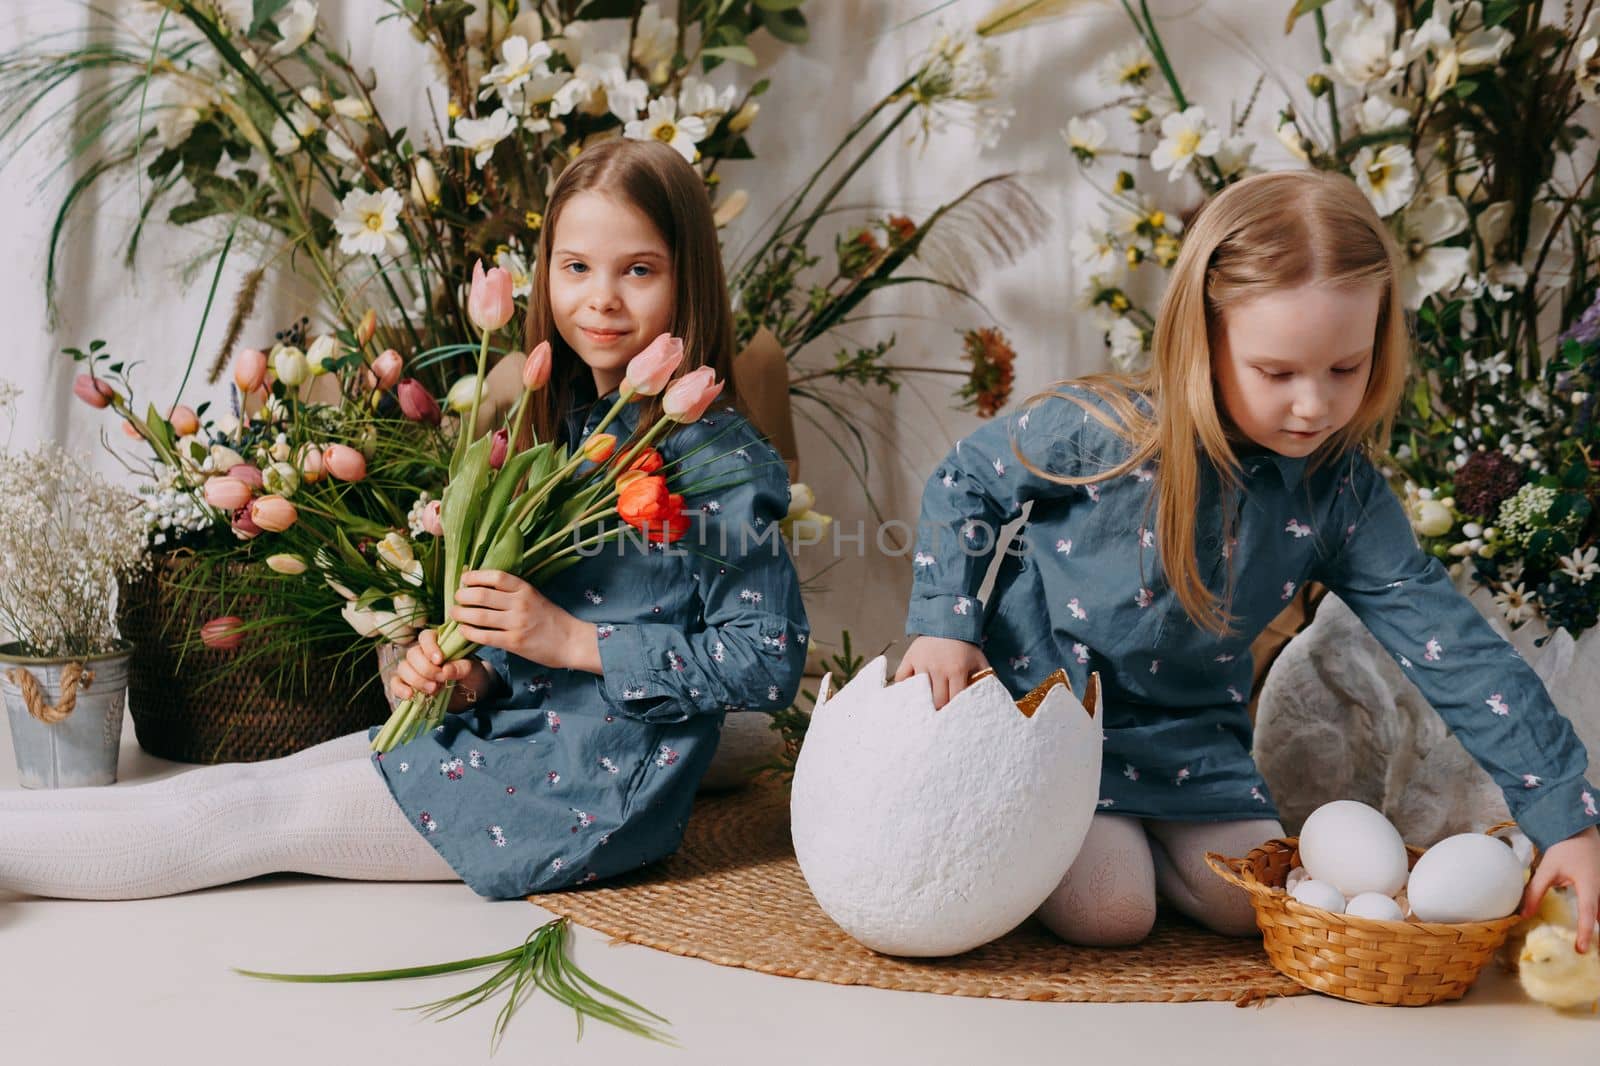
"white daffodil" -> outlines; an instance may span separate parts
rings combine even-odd
[[[299,150],[302,139],[309,139],[321,129],[321,120],[304,103],[296,102],[288,110],[289,121],[280,116],[275,122],[270,135],[270,139],[276,154],[283,155]]]
[[[749,204],[749,196],[745,189],[736,189],[721,200],[716,206],[713,217],[714,225],[720,229],[726,227],[740,215]]]
[[[346,96],[335,100],[332,105],[334,112],[344,118],[363,123],[369,121],[373,118],[373,111],[368,101],[359,96]]]
[[[446,143],[465,148],[475,153],[473,162],[480,169],[486,166],[498,144],[512,134],[517,128],[516,118],[502,107],[486,118],[478,119],[461,118],[456,121],[453,136],[447,139]]]
[[[281,38],[280,42],[271,48],[270,55],[283,57],[296,51],[309,40],[315,30],[317,17],[317,5],[309,0],[295,0],[273,20]]]
[[[656,140],[669,145],[690,163],[694,163],[699,155],[696,145],[709,134],[705,121],[695,116],[678,117],[676,100],[669,96],[650,101],[646,118],[627,122],[624,129],[624,136],[629,139],[642,140]]]
[[[1449,291],[1459,284],[1470,264],[1470,250],[1465,247],[1444,246],[1440,243],[1466,231],[1469,219],[1465,207],[1456,198],[1448,197],[1408,208],[1403,217],[1401,231],[1403,259],[1402,280],[1403,302],[1408,310],[1417,310],[1428,296],[1436,292]]]
[[[1154,60],[1149,51],[1139,44],[1132,44],[1111,53],[1100,65],[1099,74],[1103,83],[1112,88],[1142,86],[1150,77],[1155,68]]]
[[[952,122],[972,129],[980,147],[991,147],[1010,121],[1011,110],[991,104],[996,95],[995,86],[1002,73],[998,49],[969,28],[942,32],[914,62],[909,95],[920,107],[924,136],[931,135]]]
[[[550,105],[550,116],[559,117],[576,110],[589,115],[611,114],[624,122],[633,121],[648,102],[648,88],[644,80],[627,77],[620,55],[609,52],[597,52],[578,64],[572,75],[553,95]]]
[[[710,83],[691,75],[684,78],[677,96],[678,106],[682,114],[699,116],[712,126],[731,109],[738,96],[737,86],[728,85],[720,92]]]
[[[1329,72],[1336,80],[1350,87],[1364,89],[1385,87],[1395,82],[1404,71],[1407,60],[1407,48],[1395,46],[1396,16],[1392,5],[1381,4],[1371,8],[1358,6],[1355,16],[1332,25],[1327,36],[1327,48],[1331,58]]]
[[[500,45],[501,61],[479,80],[485,88],[479,94],[480,100],[496,93],[508,108],[520,114],[526,110],[524,91],[537,79],[543,91],[553,92],[560,79],[549,70],[547,61],[553,53],[550,44],[540,41],[531,43],[521,36],[508,36]]]
[[[1221,145],[1222,134],[1207,122],[1202,107],[1192,106],[1186,110],[1169,115],[1161,122],[1162,138],[1152,153],[1151,164],[1157,171],[1167,171],[1169,181],[1174,181],[1181,177],[1196,157],[1213,155]]]
[[[1381,217],[1387,217],[1405,206],[1410,200],[1415,190],[1417,179],[1415,164],[1410,152],[1404,145],[1388,145],[1376,151],[1371,146],[1363,147],[1356,155],[1352,168],[1356,182]]]
[[[1286,115],[1280,115],[1279,121],[1274,130],[1274,134],[1282,145],[1296,158],[1302,162],[1310,162],[1306,139],[1295,122]]]
[[[1577,86],[1582,96],[1591,103],[1600,102],[1600,9],[1588,15],[1580,32],[1574,52],[1574,69]]]
[[[1126,259],[1110,234],[1090,228],[1083,228],[1074,233],[1070,243],[1070,249],[1075,259],[1087,267],[1089,273],[1104,280],[1109,279],[1115,284],[1119,284],[1126,264]]]
[[[406,249],[405,241],[398,231],[398,216],[402,203],[401,195],[391,187],[372,192],[357,188],[347,194],[341,202],[341,210],[333,225],[340,236],[340,251],[353,255],[399,255]]]
[[[677,48],[677,24],[675,20],[663,16],[658,3],[646,3],[639,12],[635,25],[631,55],[633,60],[646,71],[655,71],[659,68],[665,68],[670,71],[670,63]],[[652,76],[652,80],[658,83],[666,79]]]
[[[326,111],[329,105],[329,99],[327,95],[318,85],[307,85],[298,90],[298,95],[301,101],[308,107],[319,114]]]
[[[1099,148],[1107,141],[1108,133],[1104,125],[1093,117],[1075,117],[1070,118],[1063,135],[1074,155],[1081,161],[1087,163],[1091,162],[1096,158]]]
[[[1592,546],[1585,549],[1576,550],[1570,555],[1560,557],[1561,571],[1577,584],[1583,585],[1600,574],[1600,562],[1596,562],[1600,555],[1600,549]]]
[[[1361,131],[1367,133],[1409,127],[1411,114],[1386,91],[1367,96],[1355,110],[1355,121]]]
[[[1244,136],[1225,137],[1213,156],[1214,161],[1224,177],[1231,177],[1244,171],[1250,164],[1255,144],[1252,138]]]
[[[513,297],[525,297],[531,294],[533,285],[532,273],[526,260],[522,255],[508,248],[496,253],[495,264],[509,273],[513,283]]]
[[[1107,333],[1107,343],[1112,361],[1121,369],[1128,370],[1138,363],[1144,354],[1144,338],[1142,330],[1127,317],[1118,317],[1111,325]]]
[[[409,192],[413,204],[420,209],[430,205],[438,205],[440,197],[440,185],[437,171],[426,156],[415,156],[413,160],[413,176],[411,180]]]
[[[1432,102],[1456,84],[1462,71],[1496,64],[1515,40],[1513,35],[1503,27],[1485,28],[1480,25],[1470,32],[1457,36],[1452,29],[1456,5],[1445,0],[1436,0],[1431,17],[1417,31],[1411,43],[1412,57],[1431,54],[1435,65],[1428,82],[1427,99]]]
[[[157,114],[156,127],[158,137],[164,149],[176,149],[187,140],[204,112],[211,104],[211,99],[185,82],[163,79],[155,108]]]
[[[1475,230],[1484,251],[1484,278],[1489,285],[1516,288],[1524,286],[1554,223],[1555,212],[1550,204],[1534,202],[1529,213],[1527,241],[1519,257],[1514,246],[1511,227],[1515,217],[1515,205],[1509,201],[1499,201],[1491,204],[1478,214],[1475,220]],[[1541,277],[1555,282],[1567,277],[1568,271],[1551,257],[1541,267]]]

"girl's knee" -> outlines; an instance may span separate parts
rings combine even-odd
[[[1150,933],[1156,918],[1156,902],[1153,892],[1147,896],[1125,895],[1114,900],[1074,898],[1068,890],[1070,886],[1063,884],[1038,909],[1036,916],[1050,931],[1068,943],[1089,947],[1117,947],[1133,945],[1144,940]]]

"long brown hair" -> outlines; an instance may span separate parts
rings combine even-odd
[[[597,192],[635,207],[651,221],[670,252],[675,290],[675,304],[669,332],[683,341],[685,356],[678,374],[709,365],[725,383],[719,404],[738,403],[731,372],[734,353],[733,321],[711,205],[700,175],[674,150],[662,142],[619,139],[599,143],[584,150],[563,170],[550,195],[541,233],[524,337],[529,348],[546,339],[552,348],[552,372],[549,385],[531,398],[527,408],[532,430],[542,442],[558,437],[566,414],[589,389],[589,369],[557,330],[549,298],[549,269],[555,232],[563,209],[577,193]],[[647,399],[637,425],[647,428],[659,418],[661,397]]]
[[[1079,478],[1052,475],[1019,456],[1032,471],[1063,484],[1087,484],[1119,476],[1153,460],[1158,466],[1154,504],[1160,558],[1169,583],[1194,624],[1220,636],[1231,631],[1232,560],[1225,599],[1213,595],[1203,581],[1196,556],[1196,522],[1201,473],[1196,444],[1219,473],[1229,494],[1242,491],[1239,460],[1233,446],[1237,437],[1218,400],[1211,362],[1221,316],[1227,308],[1267,293],[1314,284],[1342,287],[1381,286],[1372,366],[1363,398],[1353,418],[1311,456],[1311,470],[1353,449],[1385,450],[1404,387],[1411,352],[1401,296],[1401,256],[1392,235],[1353,181],[1340,175],[1308,170],[1272,172],[1249,177],[1225,189],[1204,206],[1186,234],[1156,320],[1151,367],[1139,375],[1099,374],[1060,384],[1045,393],[1073,400],[1127,442],[1132,454],[1116,467]],[[1082,397],[1060,391],[1061,384],[1074,384],[1105,403],[1112,415]]]

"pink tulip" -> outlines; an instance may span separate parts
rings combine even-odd
[[[488,332],[499,329],[507,323],[514,313],[513,290],[513,280],[509,272],[499,267],[493,267],[485,273],[481,259],[475,263],[468,299],[468,316],[481,331]]]
[[[264,484],[262,471],[257,467],[247,462],[231,466],[227,472],[227,476],[238,480],[256,489],[262,488]]]
[[[530,391],[536,391],[545,387],[551,377],[552,363],[551,347],[548,341],[542,341],[527,355],[522,372],[523,387]]]
[[[684,354],[681,340],[663,332],[629,362],[620,391],[625,400],[637,395],[653,396],[661,392],[681,362]]]
[[[489,457],[489,464],[491,469],[498,470],[503,466],[509,449],[509,433],[507,429],[501,428],[494,431],[492,435]]]
[[[667,388],[663,398],[663,411],[667,417],[682,423],[698,421],[713,401],[723,390],[724,382],[716,380],[714,371],[709,367],[702,366],[680,378]]]
[[[444,532],[442,524],[442,500],[432,500],[424,507],[421,517],[421,524],[428,533],[436,537],[442,537]]]
[[[141,439],[143,435],[133,421],[125,419],[121,424],[121,428],[125,436],[135,440]]]
[[[263,531],[250,515],[248,507],[242,507],[231,515],[230,524],[237,537],[242,540],[249,540],[259,535]]]
[[[234,380],[241,393],[250,393],[260,388],[266,379],[268,361],[265,353],[254,349],[243,349],[236,354],[234,365]]]
[[[397,396],[403,415],[408,419],[432,425],[439,425],[442,415],[439,405],[424,386],[418,380],[409,378],[399,381],[397,389]]]
[[[173,407],[169,414],[168,419],[175,433],[181,437],[191,435],[199,431],[200,424],[197,414],[192,408],[181,404]]]
[[[343,444],[332,444],[323,451],[323,462],[327,472],[334,477],[347,482],[356,482],[364,479],[366,475],[366,460],[360,451]]]
[[[222,616],[204,623],[200,628],[200,637],[205,646],[214,650],[231,651],[239,647],[244,635],[241,629],[244,620],[237,616]]]
[[[74,394],[84,402],[99,410],[109,406],[115,396],[115,391],[109,383],[86,374],[80,374],[75,377],[72,386]]]
[[[301,446],[298,458],[298,464],[303,484],[315,484],[321,480],[325,472],[322,450],[310,443]]]
[[[252,493],[251,487],[240,479],[230,476],[209,478],[204,484],[203,491],[204,498],[209,505],[219,510],[231,512],[239,510],[249,503]]]
[[[249,508],[249,514],[254,523],[263,530],[271,532],[282,532],[294,525],[298,518],[298,513],[294,504],[281,496],[267,494],[252,501]]]
[[[403,365],[403,359],[395,349],[386,349],[372,363],[372,370],[376,378],[376,387],[383,390],[393,388],[399,380]]]

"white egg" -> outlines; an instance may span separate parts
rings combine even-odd
[[[1360,894],[1348,901],[1344,913],[1349,915],[1381,921],[1400,921],[1403,917],[1403,911],[1394,898],[1380,893],[1372,892]]]
[[[1368,805],[1356,801],[1340,800],[1321,805],[1305,820],[1298,843],[1300,861],[1311,878],[1329,883],[1347,898],[1373,891],[1390,897],[1406,883],[1408,866],[1406,849],[1398,832],[1383,814]]]
[[[1483,834],[1469,833],[1449,837],[1436,843],[1419,859],[1411,873],[1408,890],[1411,909],[1419,920],[1430,922],[1469,922],[1494,920],[1510,915],[1517,907],[1523,894],[1524,874],[1520,860],[1507,844]]]
[[[1345,897],[1333,885],[1317,880],[1304,880],[1299,883],[1291,894],[1293,898],[1305,904],[1335,913],[1343,913],[1347,907]]]
[[[1285,890],[1292,894],[1297,885],[1307,879],[1308,876],[1304,866],[1297,866],[1290,870],[1286,878],[1285,885]]]

